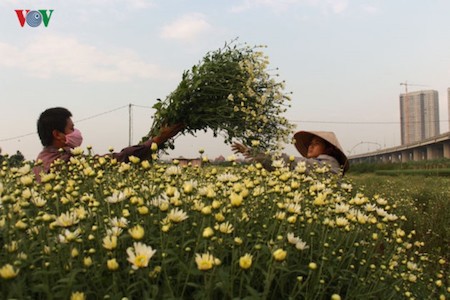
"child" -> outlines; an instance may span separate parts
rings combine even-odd
[[[72,155],[70,149],[80,146],[83,139],[80,131],[74,127],[74,124],[71,118],[72,116],[71,112],[65,108],[58,107],[48,109],[41,113],[37,123],[38,132],[41,142],[44,147],[37,157],[36,162],[41,160],[41,164],[35,166],[33,170],[39,182],[41,172],[47,173],[55,160],[60,159],[67,162]],[[123,149],[118,153],[111,153],[112,156],[121,162],[128,162],[128,157],[133,155],[142,159],[149,159],[151,156],[151,146],[153,142],[159,146],[178,133],[185,126],[182,124],[175,125],[161,128],[159,136],[154,137],[140,145],[131,146]]]

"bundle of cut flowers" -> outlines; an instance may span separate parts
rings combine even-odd
[[[74,150],[76,154],[69,163],[57,162],[54,170],[43,176],[41,185],[36,183],[31,172],[32,163],[27,162],[16,168],[4,161],[0,173],[0,299],[144,299],[436,299],[449,297],[448,261],[444,257],[435,257],[422,252],[423,242],[415,239],[414,231],[403,227],[403,216],[396,208],[395,200],[379,196],[369,198],[346,181],[326,174],[324,167],[306,175],[304,165],[299,164],[293,172],[280,163],[275,164],[276,170],[270,173],[258,165],[219,167],[182,167],[175,162],[171,164],[152,163],[131,156],[129,163],[120,163],[108,157],[83,156],[79,148]]]
[[[288,142],[287,138],[293,128],[286,118],[282,116],[288,106],[289,96],[284,93],[285,83],[274,80],[277,74],[271,75],[268,69],[268,59],[261,50],[264,46],[239,46],[234,41],[220,49],[207,53],[199,63],[183,73],[181,81],[176,89],[163,101],[159,100],[153,107],[156,111],[151,129],[146,139],[151,136],[155,136],[161,126],[181,123],[186,124],[182,134],[194,134],[198,131],[212,130],[214,136],[220,134],[225,138],[225,142],[230,143],[234,137],[247,145],[256,144],[259,151],[274,150],[282,142]],[[173,143],[168,145],[173,149]]]

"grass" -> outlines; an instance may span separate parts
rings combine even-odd
[[[356,163],[352,164],[348,174],[374,173],[390,171],[386,173],[393,174],[404,172],[405,176],[409,169],[411,171],[409,175],[417,174],[413,172],[420,172],[428,173],[428,175],[435,175],[442,176],[444,173],[448,176],[450,168],[450,159],[440,159],[436,160],[412,161],[407,162],[391,163]]]
[[[400,169],[396,169],[392,170],[377,170],[373,173],[380,175],[395,176],[401,175],[422,176],[450,176],[450,169],[406,169],[398,170]]]
[[[396,201],[396,205],[407,218],[406,230],[407,229],[416,231],[416,238],[425,242],[423,251],[450,258],[450,230],[450,207],[449,203],[450,197],[450,177],[409,176],[405,175],[391,176],[385,176],[373,174],[364,174],[356,175],[354,174],[349,176],[355,187],[363,189],[365,194],[370,197],[377,194]]]

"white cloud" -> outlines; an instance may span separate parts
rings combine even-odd
[[[379,8],[376,7],[372,5],[368,4],[365,4],[361,6],[362,10],[370,14],[375,14],[379,12]]]
[[[233,6],[231,10],[233,12],[238,13],[242,12],[259,7],[265,7],[270,9],[276,12],[284,12],[290,10],[293,6],[302,5],[308,7],[319,8],[326,14],[330,13],[337,14],[343,13],[348,7],[348,0],[243,0],[240,5]]]
[[[348,5],[348,0],[328,0],[326,4],[327,8],[333,12],[335,14],[339,14],[343,12],[347,9]]]
[[[59,76],[66,76],[78,81],[89,82],[115,82],[128,81],[139,78],[173,78],[174,74],[164,71],[156,65],[145,62],[134,52],[128,49],[122,49],[105,51],[88,44],[84,44],[74,38],[52,35],[48,35],[40,36],[39,41],[33,41],[22,47],[18,47],[0,42],[0,66],[10,67],[25,72],[29,76],[40,78],[47,78]]]
[[[151,7],[155,6],[154,0],[65,0],[66,3],[69,4],[71,3],[80,6],[86,5],[92,8],[92,6],[123,6],[129,8],[134,8],[139,9]],[[13,5],[11,4],[17,5],[21,7],[26,6],[36,6],[36,1],[32,0],[20,0],[22,1],[14,0],[1,0],[0,5]]]
[[[203,14],[195,13],[185,15],[171,23],[167,25],[162,28],[160,36],[166,39],[171,39],[187,41],[191,41],[196,39],[200,36],[207,33],[212,31],[212,26],[208,22]]]
[[[131,8],[136,8],[138,9],[151,7],[155,5],[152,0],[81,0],[77,0],[78,3],[83,2],[91,6],[92,5],[114,6],[121,5]]]
[[[301,2],[301,0],[245,0],[239,5],[233,6],[231,10],[233,12],[237,13],[249,10],[256,7],[268,7],[276,11],[284,11],[288,9],[293,5]]]
[[[130,3],[132,7],[139,9],[144,8],[152,7],[155,5],[151,2],[153,1],[145,0],[130,0]]]
[[[147,0],[77,0],[76,4],[69,2],[74,2],[74,0],[66,0],[62,5],[67,6],[66,10],[70,11],[72,7],[76,7],[75,14],[79,17],[82,22],[92,22],[93,19],[101,22],[110,22],[114,20],[123,22],[129,19],[136,13],[156,6],[153,1]],[[108,19],[104,17],[108,15]]]

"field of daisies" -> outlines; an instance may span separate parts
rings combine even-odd
[[[0,299],[342,299],[448,299],[450,291],[447,257],[424,253],[423,248],[425,242],[417,239],[414,230],[407,230],[403,225],[407,218],[397,210],[396,200],[376,195],[367,197],[347,180],[328,175],[323,167],[307,173],[304,165],[299,164],[292,171],[280,162],[275,162],[276,170],[270,173],[257,164],[220,167],[205,164],[201,167],[180,167],[176,161],[170,164],[142,161],[132,156],[128,165],[107,157],[94,157],[77,151],[69,163],[57,163],[57,170],[43,176],[40,185],[34,178],[31,161],[13,168],[4,160],[0,173]]]

